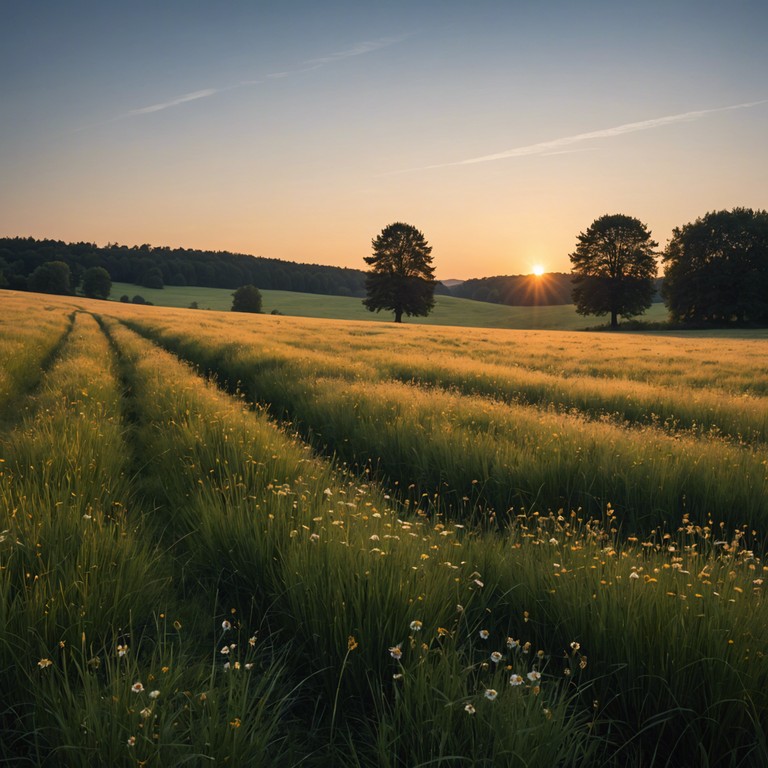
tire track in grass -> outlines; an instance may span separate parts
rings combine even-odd
[[[760,728],[753,741],[743,744],[732,734],[750,723],[750,706],[763,700],[764,663],[761,658],[728,656],[731,636],[751,647],[760,630],[760,597],[747,594],[760,562],[742,550],[738,536],[721,559],[708,560],[714,530],[699,531],[701,548],[690,538],[684,546],[658,535],[656,544],[620,546],[609,532],[594,530],[594,537],[573,536],[572,519],[530,515],[507,537],[486,537],[472,547],[439,555],[426,546],[427,565],[442,558],[466,561],[456,572],[464,580],[470,567],[484,586],[467,599],[467,592],[455,597],[477,621],[472,631],[487,627],[490,644],[481,646],[477,664],[489,666],[488,653],[511,636],[522,642],[525,633],[546,648],[557,635],[566,643],[577,637],[603,684],[599,705],[614,718],[609,735],[635,739],[611,764],[618,765],[625,754],[636,755],[637,764],[649,764],[657,753],[670,765],[675,757],[693,754],[699,732],[711,755],[760,753]],[[305,517],[307,529],[281,547],[283,568],[272,575],[282,584],[301,584],[301,591],[288,589],[280,602],[296,629],[296,635],[312,638],[298,658],[344,670],[345,631],[351,631],[362,647],[350,652],[352,660],[379,637],[396,636],[398,621],[371,632],[371,621],[344,621],[363,605],[371,607],[379,589],[397,589],[390,581],[394,570],[404,573],[424,563],[394,561],[394,550],[378,563],[375,580],[365,581],[359,569],[373,570],[373,562],[361,560],[339,568],[339,553],[329,549],[341,527],[326,527],[321,520]],[[401,717],[394,722],[384,717],[377,731],[408,743],[414,755],[419,748],[414,732],[430,743],[425,720],[432,722],[432,703],[444,689],[437,674],[431,679],[423,666],[425,690],[403,693]],[[404,655],[416,651],[435,621],[434,605],[436,585],[432,584],[410,611],[424,627],[399,649]],[[247,554],[248,529],[229,530],[230,542],[242,538],[240,553],[230,543],[222,545],[219,563],[228,556],[242,578],[254,557]],[[271,386],[288,401],[294,398],[293,382],[306,383],[296,370]],[[369,528],[357,517],[353,525],[377,537],[371,551],[387,548],[391,529]],[[460,733],[467,717],[449,719],[443,703],[435,719]],[[375,605],[382,617],[401,613],[395,595]],[[702,711],[725,715],[736,731],[722,733]],[[395,532],[403,538],[426,533],[405,521]],[[461,665],[447,666],[455,683],[462,673]],[[414,400],[408,387],[396,384],[406,400]],[[340,388],[337,379],[321,382],[329,390]],[[397,420],[392,416],[380,419],[379,430]],[[337,677],[330,675],[328,697],[332,698]],[[731,696],[745,703],[736,708],[723,699]],[[438,612],[437,626],[454,626]],[[347,403],[342,410],[352,421],[355,410]],[[410,658],[403,666],[405,680],[410,680]],[[631,624],[630,639],[622,638],[622,628]],[[510,690],[505,679],[490,688]],[[314,545],[305,538],[310,531],[318,537]],[[724,681],[709,690],[708,680]],[[361,599],[359,584],[368,590]],[[699,709],[689,703],[707,702]]]
[[[26,339],[21,348],[14,344],[13,336],[4,340],[10,345],[3,362],[4,370],[0,379],[0,431],[12,429],[23,418],[27,404],[39,390],[46,374],[53,366],[65,347],[74,327],[77,311],[73,311],[68,314],[67,324],[59,336],[51,340],[42,340],[36,339],[30,344]],[[24,322],[29,322],[28,315]]]
[[[763,530],[768,520],[768,470],[763,453],[729,445],[722,441],[670,435],[652,427],[629,429],[610,424],[438,389],[430,391],[394,381],[341,380],[333,375],[320,375],[311,365],[305,370],[300,359],[270,355],[263,366],[259,351],[251,351],[246,344],[218,345],[212,337],[173,330],[157,340],[178,355],[216,374],[223,382],[240,382],[251,401],[267,404],[276,417],[291,418],[306,437],[353,465],[377,467],[385,481],[405,490],[404,498],[417,505],[425,498],[454,496],[457,510],[470,510],[482,502],[503,516],[511,507],[550,509],[583,507],[588,516],[601,516],[610,503],[627,534],[661,525],[676,526],[685,512],[704,523],[711,515],[729,525]]]
[[[15,757],[49,753],[84,736],[78,722],[74,732],[61,733],[61,719],[82,708],[81,697],[89,676],[114,648],[114,642],[138,639],[132,632],[153,623],[153,616],[161,607],[165,575],[151,544],[143,540],[132,487],[124,462],[123,429],[119,412],[119,397],[107,344],[90,315],[77,314],[43,378],[21,423],[2,442],[4,468],[0,474],[0,563],[0,656],[0,667],[5,671],[4,702],[8,751]],[[44,670],[51,670],[46,679],[37,677]]]

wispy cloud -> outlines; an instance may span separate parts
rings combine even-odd
[[[348,48],[317,58],[309,60],[294,69],[270,73],[256,79],[246,80],[217,88],[209,88],[189,93],[169,99],[163,102],[131,110],[108,121],[113,122],[127,118],[158,112],[193,101],[210,97],[223,92],[249,87],[315,70],[334,63],[373,52],[399,43],[409,37],[411,33],[393,37],[388,37],[377,40],[365,41],[355,44]]]
[[[356,44],[347,49],[342,50],[319,58],[308,60],[305,64],[312,65],[324,65],[338,61],[362,55],[399,43],[409,37],[413,33],[408,33],[399,36],[383,38],[378,40],[364,41]]]
[[[192,101],[208,97],[217,93],[219,89],[206,89],[186,94],[165,102],[133,110],[130,111],[125,114],[126,117],[130,116],[146,114],[157,112],[175,106]]]
[[[496,153],[462,160],[416,168],[408,170],[414,171],[475,164],[505,159],[538,155],[547,155],[562,154],[576,150],[570,148],[583,142],[616,137],[621,135],[654,129],[669,125],[686,122],[692,122],[713,114],[750,108],[768,103],[768,99],[704,110],[693,111],[635,122],[533,144],[517,147]],[[395,173],[409,172],[407,170]]]

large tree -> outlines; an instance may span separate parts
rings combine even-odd
[[[411,225],[398,222],[388,226],[372,241],[373,255],[363,259],[372,267],[365,277],[366,299],[362,302],[369,311],[393,310],[395,322],[401,323],[403,314],[410,316],[427,316],[434,306],[435,281],[431,253],[432,249],[421,232]]]
[[[30,290],[35,292],[64,295],[71,294],[71,274],[70,267],[64,261],[47,261],[35,269],[29,277],[28,284]]]
[[[108,271],[102,267],[92,267],[84,271],[82,278],[82,289],[85,296],[90,298],[107,299],[110,294],[112,285],[111,277]]]
[[[232,311],[239,312],[260,313],[262,309],[262,297],[261,293],[257,287],[249,284],[238,288],[233,295]]]
[[[665,268],[663,295],[673,319],[691,322],[768,322],[768,212],[743,208],[735,208],[731,211],[724,210],[708,213],[694,222],[675,229],[663,257]]]
[[[620,214],[602,216],[595,220],[589,228],[578,236],[576,250],[570,255],[574,282],[573,298],[578,313],[585,315],[593,314],[599,316],[610,314],[612,328],[618,327],[618,317],[629,317],[640,314],[651,306],[657,269],[654,249],[658,246],[644,224],[635,218]]]

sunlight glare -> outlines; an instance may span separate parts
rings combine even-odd
[[[533,275],[538,276],[542,276],[545,272],[545,267],[539,264],[537,264],[533,266],[532,271]]]

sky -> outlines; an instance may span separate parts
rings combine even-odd
[[[537,264],[549,271],[568,271],[577,236],[603,214],[623,213],[640,219],[663,249],[675,229],[714,209],[768,208],[768,9],[764,0],[560,1],[435,0],[399,2],[236,1],[14,2],[0,0],[0,236],[225,250],[288,260],[365,269],[373,237],[396,220],[418,227],[429,242],[438,279],[531,273]]]

